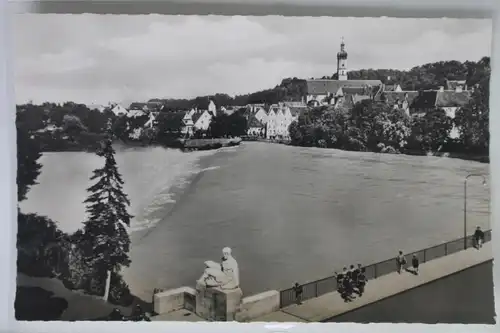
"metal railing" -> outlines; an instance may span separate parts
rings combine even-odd
[[[423,263],[464,250],[464,237],[418,251],[405,254],[409,263],[412,257],[415,253],[421,263]],[[326,278],[302,284],[302,301],[318,297],[327,293],[336,291],[337,287],[337,283],[335,275]],[[368,280],[377,278],[397,271],[396,257],[363,267],[366,269],[365,275]],[[280,291],[280,308],[294,304],[296,301],[294,287]],[[467,236],[467,248],[474,246],[473,236]],[[484,231],[485,238],[485,242],[491,241],[491,230]]]

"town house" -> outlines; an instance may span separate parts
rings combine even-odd
[[[199,130],[203,131],[207,131],[209,128],[212,118],[212,113],[206,110],[196,112],[190,116],[193,124],[194,133],[195,132]]]
[[[410,114],[414,117],[419,117],[423,116],[428,112],[435,110],[436,108],[444,110],[447,116],[454,120],[457,110],[458,110],[468,104],[471,98],[472,91],[468,90],[463,90],[460,86],[455,88],[455,90],[444,90],[444,86],[437,90],[421,91],[410,106]],[[459,137],[459,129],[454,125],[450,134],[450,138],[455,139]]]
[[[265,135],[266,129],[266,125],[264,124],[255,117],[255,115],[252,115],[249,120],[248,122],[248,126],[247,135],[252,136],[264,137]]]

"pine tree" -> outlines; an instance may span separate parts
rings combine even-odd
[[[102,149],[98,151],[97,155],[105,159],[104,166],[93,171],[93,176],[89,179],[98,181],[86,190],[91,194],[85,201],[88,217],[84,225],[82,239],[86,251],[87,261],[98,276],[94,276],[98,281],[103,282],[108,271],[118,273],[122,266],[127,266],[131,263],[128,254],[130,246],[130,239],[127,229],[130,225],[131,216],[127,211],[130,202],[123,190],[123,180],[118,170],[115,158],[115,151],[112,146],[113,137],[110,122],[108,122],[107,135],[102,145]]]

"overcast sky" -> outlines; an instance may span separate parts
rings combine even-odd
[[[242,94],[273,87],[286,77],[310,78],[333,74],[336,69],[336,57],[342,35],[345,39],[349,69],[384,68],[407,69],[420,64],[443,60],[478,61],[482,56],[491,55],[491,20],[353,18],[288,18],[276,16],[261,17],[183,16],[67,15],[17,14],[13,20],[16,101],[21,103],[31,100],[35,103],[72,101],[90,104],[95,103],[145,101],[151,98],[186,98],[217,93]]]

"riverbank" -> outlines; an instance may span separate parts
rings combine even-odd
[[[236,146],[240,144],[242,140],[241,138],[216,138],[212,139],[193,139],[181,140],[182,146],[182,151],[205,150],[211,150],[226,147]]]

